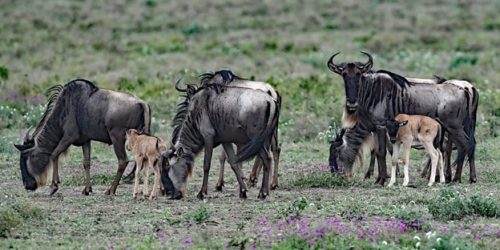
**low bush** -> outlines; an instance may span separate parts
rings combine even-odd
[[[470,197],[468,197],[451,188],[440,190],[440,193],[433,199],[429,202],[428,207],[429,211],[435,218],[445,220],[459,220],[467,216],[476,215],[486,217],[497,217],[500,215],[499,206],[496,201],[490,198],[481,196],[476,194]]]

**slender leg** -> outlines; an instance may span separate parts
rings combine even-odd
[[[52,183],[51,183],[50,187],[52,191],[51,190],[51,195],[57,191],[58,190],[58,186],[59,182],[58,181],[59,177],[58,170],[58,163],[59,157],[54,158],[56,159],[51,160],[51,162],[53,169]]]
[[[82,149],[84,158],[83,166],[85,171],[85,187],[82,192],[82,194],[87,195],[89,195],[92,191],[90,176],[90,172],[91,160],[90,156],[91,154],[91,145],[90,141],[82,145]]]
[[[149,160],[145,162],[146,166],[143,169],[143,183],[144,181],[143,188],[143,194],[145,198],[149,196],[149,179],[150,171],[153,167],[153,163],[150,158]]]
[[[274,168],[272,172],[273,172],[272,177],[273,175],[273,180],[271,184],[271,190],[273,190],[277,188],[279,186],[278,182],[278,178],[279,160],[281,152],[281,146],[276,142],[274,147],[271,147],[273,156],[273,164]]]
[[[470,174],[469,182],[472,183],[476,183],[477,181],[476,171],[475,166],[475,149],[474,147],[469,155]],[[474,138],[471,139],[475,140]],[[475,147],[475,145],[473,146]]]
[[[451,182],[452,178],[451,159],[451,158],[453,147],[452,141],[449,137],[446,141],[446,145],[444,150],[443,157],[445,166],[445,178],[447,183]]]
[[[246,185],[243,179],[243,174],[241,170],[240,165],[235,163],[237,158],[231,143],[224,143],[222,145],[225,151],[228,158],[230,164],[236,176],[238,183],[239,183],[240,191],[239,197],[243,199],[246,199],[247,197],[246,193],[247,189]]]
[[[269,194],[269,178],[271,157],[269,155],[269,151],[268,153],[267,149],[263,148],[259,154],[260,159],[261,158],[263,165],[263,177],[261,189],[259,193],[258,198],[262,200],[266,198]]]
[[[403,155],[404,173],[404,177],[403,186],[407,186],[409,183],[409,158],[411,145],[411,141],[407,142],[403,142]]]
[[[226,160],[226,156],[225,152],[221,152],[220,157],[219,155],[220,169],[219,178],[215,188],[216,191],[222,191],[224,184],[224,165]]]
[[[127,155],[125,149],[125,131],[111,131],[110,134],[111,139],[115,153],[118,159],[118,169],[114,180],[112,184],[105,194],[108,195],[115,195],[117,186],[118,186],[122,176],[127,166],[128,162]]]
[[[262,162],[259,157],[256,157],[254,164],[252,168],[251,174],[250,174],[248,182],[250,184],[247,186],[251,187],[253,187],[256,185],[258,177],[259,176],[262,165]]]
[[[440,183],[445,183],[444,169],[443,166],[443,156],[440,150],[438,150],[438,156],[439,158],[438,163],[440,174]]]
[[[396,142],[393,146],[392,162],[391,177],[390,182],[388,186],[390,187],[394,185],[396,181],[396,168],[398,160],[399,150],[399,142]]]
[[[364,179],[370,179],[374,172],[374,168],[376,156],[375,151],[376,150],[372,149],[370,155],[370,162],[369,167],[364,177]]]
[[[134,178],[134,179],[133,198],[137,198],[137,197],[139,193],[139,186],[140,178],[143,166],[143,161],[142,157],[138,156],[136,156],[135,159],[136,164]]]
[[[387,175],[386,158],[386,154],[387,132],[385,128],[386,127],[382,128],[377,128],[376,132],[377,136],[378,143],[377,152],[378,170],[379,170],[377,179],[376,184],[378,184],[382,186],[384,185],[385,181],[388,177]]]
[[[439,159],[439,155],[437,150],[432,146],[432,142],[424,142],[423,145],[429,156],[431,160],[431,164],[430,177],[428,184],[428,186],[432,186],[435,180],[436,174],[436,169]]]
[[[198,198],[202,200],[207,195],[208,183],[208,179],[211,162],[213,150],[213,144],[211,140],[209,139],[205,139],[205,150],[204,157],[203,176],[203,180],[202,187],[197,196]]]
[[[71,137],[67,137],[63,136],[63,137],[56,147],[52,153],[50,158],[51,162],[53,165],[53,175],[51,187],[51,192],[50,194],[51,196],[57,192],[58,188],[58,184],[57,184],[59,177],[58,169],[58,165],[59,155],[63,152],[67,150],[74,140],[75,139]]]
[[[150,201],[151,199],[155,199],[158,195],[159,188],[160,182],[160,162],[159,160],[155,162],[153,170],[154,170],[154,179],[153,186],[150,197],[149,196]]]

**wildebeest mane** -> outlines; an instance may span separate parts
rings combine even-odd
[[[188,85],[192,88],[192,92],[187,91],[185,95],[183,95],[184,99],[184,101],[178,104],[177,107],[177,111],[173,119],[171,126],[173,129],[172,137],[171,139],[172,147],[176,142],[180,134],[180,132],[182,125],[185,120],[188,113],[188,109],[191,98],[191,97],[199,91],[203,89],[203,87],[199,87],[195,85]]]
[[[408,85],[412,85],[406,78],[400,75],[393,72],[392,72],[385,70],[379,70],[374,73],[384,73],[390,76],[394,81],[395,82],[400,86],[404,88],[408,86]]]
[[[212,73],[210,72],[200,75],[200,86],[206,88],[210,88],[215,89],[217,93],[221,93],[220,92],[223,87],[228,85],[235,80],[243,80],[245,79],[235,75],[232,71],[228,70],[222,70]]]

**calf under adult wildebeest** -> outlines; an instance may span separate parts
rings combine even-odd
[[[280,109],[280,100],[275,99],[264,91],[228,85],[222,85],[195,87],[191,85],[192,96],[180,105],[173,122],[177,124],[172,138],[178,138],[174,143],[174,151],[169,156],[170,164],[162,169],[162,181],[167,193],[178,199],[184,197],[188,177],[192,170],[195,156],[204,149],[204,166],[203,183],[197,197],[202,199],[207,195],[208,175],[210,168],[213,148],[222,144],[239,184],[240,198],[246,198],[247,189],[239,163],[256,156],[260,158],[263,164],[264,175],[258,198],[265,199],[269,192],[269,178],[270,158],[268,150],[270,146],[272,136],[276,130]],[[238,155],[236,155],[232,146],[233,143],[237,145]]]
[[[82,193],[88,195],[92,190],[90,179],[90,163],[91,141],[97,141],[112,144],[119,163],[117,173],[111,186],[105,194],[114,194],[128,162],[125,147],[125,134],[128,129],[135,129],[149,133],[151,118],[149,106],[138,98],[132,95],[99,88],[92,82],[81,79],[76,79],[63,86],[57,85],[49,89],[51,95],[45,113],[31,136],[28,130],[23,145],[15,145],[20,151],[20,165],[23,183],[26,189],[33,190],[47,183],[48,175],[52,166],[52,174],[51,195],[57,191],[59,179],[58,172],[58,156],[72,145],[82,146],[84,158],[85,180],[86,185]]]
[[[356,121],[356,125],[351,129],[346,130],[342,138],[337,138],[332,145],[330,154],[330,166],[335,170],[340,167],[346,167],[349,172],[359,149],[364,140],[371,132],[375,132],[378,146],[376,151],[379,170],[379,175],[376,183],[383,185],[387,177],[385,157],[386,153],[386,130],[383,124],[385,120],[394,118],[399,113],[426,115],[430,117],[439,119],[457,147],[458,153],[456,163],[458,168],[453,181],[460,181],[462,166],[467,155],[470,165],[470,182],[476,182],[476,177],[474,161],[475,140],[474,136],[475,124],[475,115],[479,98],[477,92],[474,88],[472,97],[469,91],[454,84],[442,83],[443,84],[411,83],[406,78],[391,72],[382,70],[374,72],[370,72],[373,62],[371,55],[364,52],[369,58],[368,63],[352,62],[337,64],[333,63],[333,59],[338,53],[332,55],[328,62],[329,69],[343,77],[346,93],[346,109],[349,116]]]

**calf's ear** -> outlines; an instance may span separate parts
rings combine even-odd
[[[399,127],[405,126],[408,122],[407,119],[406,121],[402,121],[398,123]]]

